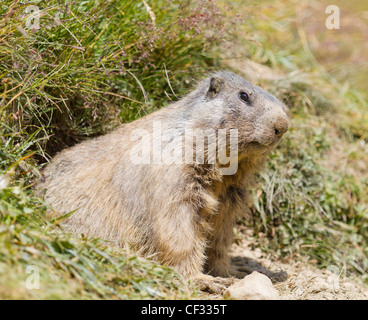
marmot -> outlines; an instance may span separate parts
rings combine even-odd
[[[237,271],[231,268],[228,253],[232,240],[235,217],[246,212],[250,205],[246,190],[253,183],[254,175],[261,167],[270,151],[277,145],[289,126],[286,107],[275,97],[237,75],[226,71],[219,71],[199,83],[193,91],[178,101],[135,121],[123,125],[109,134],[80,143],[57,154],[45,168],[42,186],[47,203],[59,214],[73,213],[64,221],[65,229],[75,233],[103,239],[121,246],[127,244],[163,264],[171,266],[185,276],[198,277],[205,274],[221,277],[237,276]],[[185,135],[194,131],[194,137],[189,138]],[[191,149],[195,155],[190,162]],[[220,145],[220,132],[223,137]],[[230,164],[227,168],[224,159]],[[203,137],[195,136],[199,132]],[[225,171],[231,167],[230,173]]]

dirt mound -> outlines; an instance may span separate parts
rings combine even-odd
[[[290,259],[286,262],[277,262],[268,257],[258,249],[252,250],[250,244],[246,241],[242,241],[239,245],[234,245],[232,256],[233,256],[232,263],[243,270],[250,272],[257,271],[267,275],[273,282],[282,300],[368,300],[368,286],[355,282],[351,279],[343,277],[341,271],[335,266],[331,266],[324,270],[318,269],[304,261],[294,261]]]

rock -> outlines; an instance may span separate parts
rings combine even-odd
[[[224,297],[237,300],[277,300],[281,298],[278,293],[272,284],[271,280],[266,276],[258,272],[254,271],[254,272],[233,284],[224,292]]]

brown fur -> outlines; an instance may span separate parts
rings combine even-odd
[[[128,244],[147,256],[151,256],[159,262],[173,267],[186,276],[198,276],[204,272],[217,276],[225,277],[238,274],[230,266],[228,252],[232,241],[235,216],[246,213],[250,204],[246,190],[252,185],[255,173],[261,168],[268,153],[279,142],[282,135],[288,129],[288,121],[284,107],[276,98],[238,76],[228,72],[219,72],[202,81],[194,91],[176,103],[131,123],[126,124],[109,134],[81,143],[58,154],[46,168],[44,172],[45,181],[42,185],[47,201],[57,213],[62,214],[75,211],[64,223],[66,229],[76,234],[82,234],[103,239],[121,246]],[[219,164],[133,164],[129,156],[133,143],[130,138],[135,129],[144,129],[152,133],[152,121],[161,121],[166,139],[162,147],[169,148],[175,136],[186,128],[239,129],[238,169],[235,175],[221,175]],[[239,91],[249,92],[251,103],[245,103],[238,98]],[[208,142],[204,147],[206,156],[209,148]],[[151,146],[154,138],[150,139]]]

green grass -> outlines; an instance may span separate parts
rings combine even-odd
[[[183,80],[190,81],[206,71],[217,62],[206,49],[207,40],[216,41],[213,36],[199,33],[189,25],[190,20],[197,23],[203,28],[221,28],[221,20],[215,22],[209,11],[207,19],[190,15],[190,3],[170,2],[163,0],[152,2],[152,10],[156,13],[154,23],[142,1],[77,1],[73,6],[66,6],[67,2],[43,1],[38,3],[42,16],[40,20],[40,29],[36,31],[25,28],[25,22],[20,17],[26,7],[18,2],[7,1],[2,6],[0,61],[1,92],[4,92],[0,112],[2,122],[31,134],[37,131],[37,139],[46,138],[40,142],[40,153],[47,152],[51,154],[84,138],[98,135],[122,122],[133,120],[167,104],[168,100],[177,98],[169,85],[180,93],[189,87]],[[212,9],[207,6],[197,10],[206,11]]]

